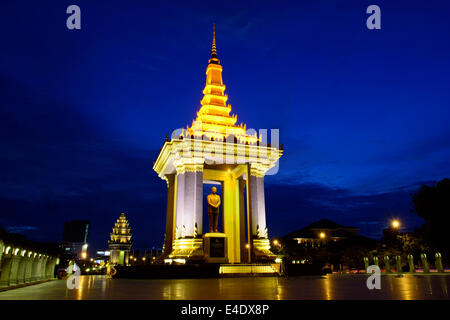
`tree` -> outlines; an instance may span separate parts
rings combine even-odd
[[[420,230],[424,239],[432,248],[442,253],[444,259],[449,261],[450,247],[450,239],[448,235],[450,228],[450,179],[445,178],[432,186],[422,185],[416,193],[412,195],[413,212],[424,219],[425,223]]]

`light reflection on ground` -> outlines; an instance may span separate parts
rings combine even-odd
[[[104,276],[82,276],[79,290],[68,290],[64,280],[58,280],[22,288],[0,292],[0,299],[128,299],[166,299],[213,300],[217,299],[244,300],[293,300],[308,299],[317,300],[396,299],[405,300],[428,299],[449,299],[448,290],[450,283],[450,275],[415,275],[409,274],[401,276],[392,275],[382,276],[381,285],[381,290],[368,290],[366,286],[367,275],[344,275],[334,274],[321,277],[259,277],[207,279],[155,280],[109,279]]]

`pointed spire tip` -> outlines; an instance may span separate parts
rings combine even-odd
[[[220,64],[220,62],[218,58],[217,57],[216,41],[215,34],[215,23],[213,23],[213,38],[212,47],[211,60],[210,58],[209,63]]]

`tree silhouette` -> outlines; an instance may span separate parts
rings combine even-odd
[[[422,185],[416,193],[412,195],[413,211],[425,220],[425,223],[420,230],[424,238],[432,248],[442,253],[443,257],[446,261],[450,261],[449,257],[450,251],[450,240],[449,236],[450,228],[450,179],[445,178],[432,186]]]

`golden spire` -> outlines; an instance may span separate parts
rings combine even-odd
[[[212,52],[206,72],[206,83],[203,92],[204,95],[201,101],[201,106],[196,118],[193,122],[191,127],[187,126],[186,130],[189,136],[196,137],[201,137],[205,136],[209,139],[213,139],[216,141],[224,141],[230,136],[235,136],[239,142],[254,144],[259,140],[256,134],[246,134],[246,126],[242,124],[236,126],[237,118],[234,114],[230,115],[231,110],[231,106],[227,103],[228,97],[225,93],[225,86],[222,79],[222,67],[217,55],[215,36],[215,24],[213,24],[213,31]]]
[[[216,43],[215,34],[215,23],[213,23],[213,35],[212,50],[211,59],[209,61],[210,65],[212,63],[216,64],[220,64],[220,60],[217,57]]]

